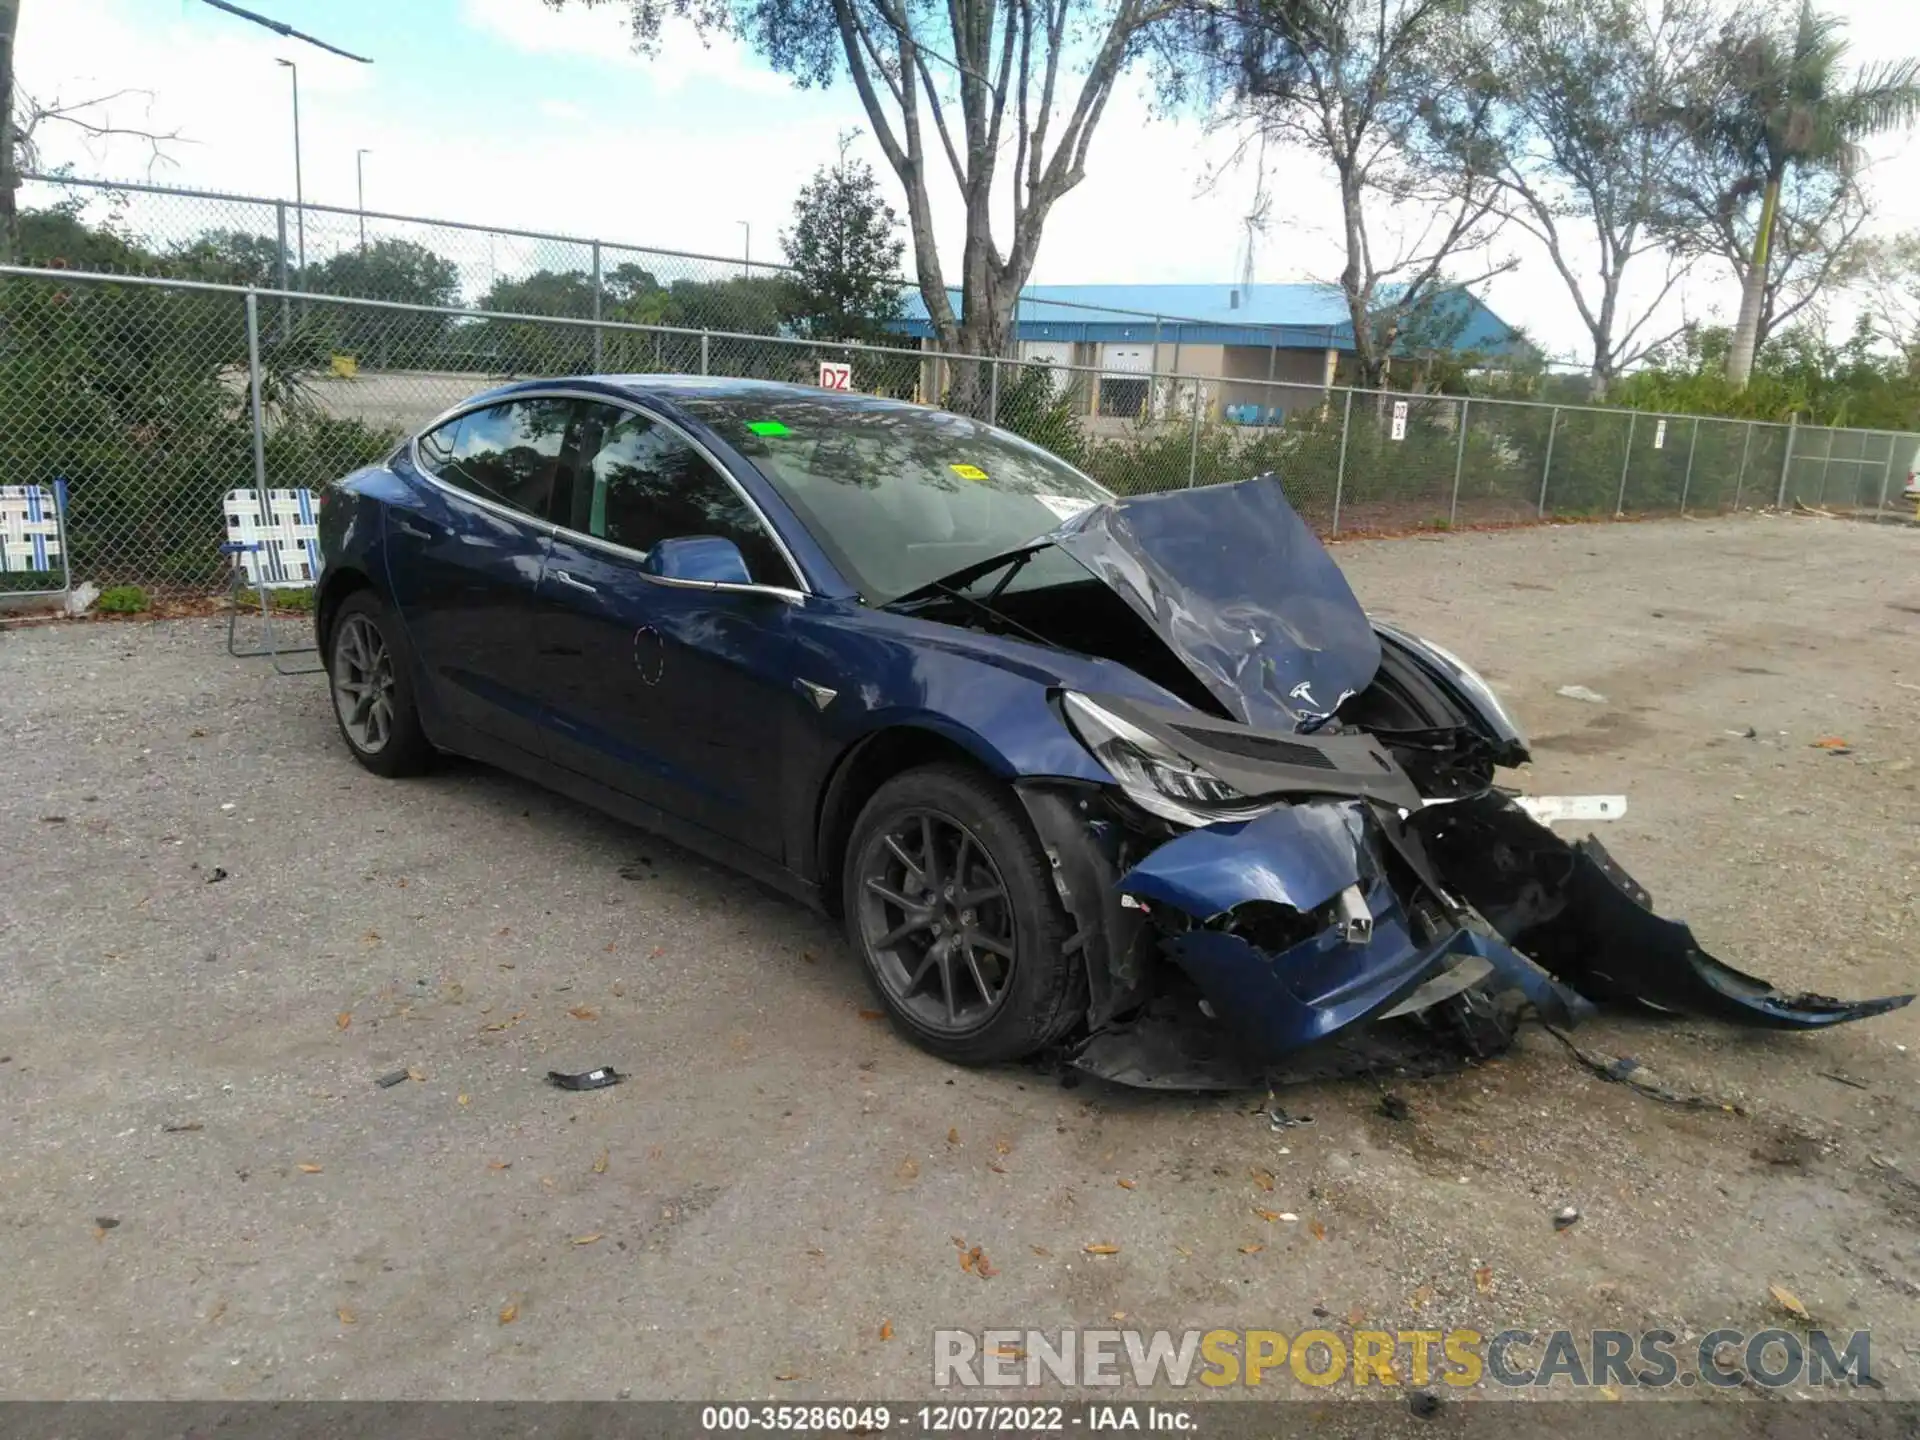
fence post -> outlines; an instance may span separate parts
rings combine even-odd
[[[1556,406],[1552,411],[1537,512],[1537,518],[1544,519],[1545,509],[1556,437],[1560,408]]]
[[[598,323],[602,318],[602,246],[596,238],[591,245],[592,281],[592,318],[595,323],[592,333],[593,370],[597,373],[604,369],[604,335]]]
[[[1737,513],[1752,441],[1755,422],[1748,421],[1745,427],[1745,436],[1741,461],[1737,477],[1736,490],[1732,510]]]
[[[710,335],[703,331],[700,337],[700,373],[704,376],[710,374]]]
[[[1159,354],[1161,339],[1161,318],[1156,314],[1154,318],[1152,358],[1149,369],[1148,420],[1153,421],[1158,419],[1158,405],[1157,382]]]
[[[248,350],[249,383],[248,387],[255,489],[263,526],[270,525],[271,519],[264,455],[264,433],[257,291],[250,286],[245,296],[245,314]],[[272,546],[261,550],[262,561],[259,568],[264,579],[281,579],[279,558]]]
[[[1784,509],[1787,490],[1797,437],[1797,414],[1790,417],[1789,431],[1776,502],[1776,509]]]
[[[1615,518],[1621,518],[1624,512],[1624,497],[1631,460],[1632,448],[1637,428],[1637,412],[1630,412],[1630,423],[1616,504]]]
[[[1680,515],[1684,517],[1686,513],[1687,500],[1689,495],[1691,475],[1693,470],[1700,424],[1699,418],[1696,415],[1690,441],[1688,460],[1683,480],[1683,486],[1679,510]]]
[[[1193,488],[1196,478],[1198,448],[1200,427],[1201,380],[1196,376],[1193,383],[1194,391],[1191,424],[1188,488]]]
[[[1894,459],[1898,447],[1896,435],[1890,432],[1887,436],[1888,453],[1875,514],[1876,523],[1884,517],[1887,496],[1892,476]]]
[[[290,289],[288,273],[287,228],[286,206],[284,200],[275,200],[277,242],[276,287],[283,292],[281,302],[281,337],[284,343],[291,335],[291,314],[290,301],[284,293]]]
[[[997,419],[1000,377],[998,357],[989,357],[989,414],[987,418],[990,425],[997,425]]]
[[[1343,414],[1342,434],[1336,473],[1336,486],[1333,509],[1331,534],[1338,535],[1343,493],[1344,471],[1349,439],[1354,392],[1350,387],[1346,392]]]
[[[61,555],[63,578],[63,609],[71,615],[73,583],[72,559],[67,530],[67,513],[69,505],[69,487],[64,475],[56,475],[53,480],[56,532]]]
[[[1829,477],[1835,434],[1833,428],[1827,427],[1827,442],[1823,459],[1821,484],[1816,501],[1816,506],[1824,506],[1825,496]]]
[[[1463,398],[1460,407],[1456,453],[1456,462],[1449,511],[1449,530],[1457,520],[1457,505],[1463,468],[1470,404],[1470,398]]]

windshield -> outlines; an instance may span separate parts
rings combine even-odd
[[[1113,496],[1059,458],[1013,435],[950,413],[879,400],[821,398],[779,392],[739,397],[686,397],[680,403],[759,467],[869,604],[883,604],[964,567],[1013,550],[1054,529],[1063,520]]]

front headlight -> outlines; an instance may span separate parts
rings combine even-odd
[[[1061,693],[1063,709],[1073,732],[1114,777],[1124,792],[1144,811],[1185,826],[1198,827],[1225,821],[1249,819],[1272,808],[1274,803],[1258,801],[1174,751],[1148,733],[1082,695],[1071,691]]]
[[[1510,735],[1525,743],[1524,733],[1484,678],[1461,658],[1437,644],[1422,637],[1422,642],[1437,655],[1454,666],[1457,671],[1455,681],[1483,710],[1496,726],[1503,726]]]
[[[1376,630],[1391,637],[1451,683],[1491,730],[1493,740],[1513,742],[1523,749],[1528,745],[1525,734],[1485,680],[1461,658],[1431,640],[1383,623],[1376,623]]]

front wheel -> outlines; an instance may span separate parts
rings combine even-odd
[[[960,1064],[979,1065],[1022,1058],[1059,1039],[1073,1026],[1084,1006],[1085,982],[1079,959],[1062,953],[1072,928],[1052,884],[1051,866],[1013,796],[990,778],[957,766],[939,765],[906,772],[881,785],[855,822],[843,866],[843,902],[849,938],[861,956],[869,981],[897,1025],[927,1051]]]
[[[433,753],[420,722],[410,677],[398,642],[396,622],[372,590],[359,590],[345,598],[334,621],[328,647],[328,674],[336,718],[342,735],[355,757],[369,771],[391,778],[424,771]]]

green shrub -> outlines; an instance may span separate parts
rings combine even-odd
[[[1085,401],[1072,384],[1056,394],[1052,369],[1044,365],[1002,366],[994,418],[998,425],[1076,465],[1084,465],[1087,457],[1087,441],[1081,414]]]
[[[116,585],[108,588],[101,593],[93,608],[103,613],[116,614],[135,614],[144,613],[150,609],[149,598],[145,590],[136,585]]]

